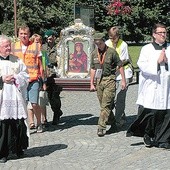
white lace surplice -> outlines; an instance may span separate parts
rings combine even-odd
[[[27,88],[29,77],[28,73],[27,72],[25,64],[20,60],[16,57],[12,56],[11,55],[9,60],[0,60],[0,76],[2,76],[14,74],[15,80],[16,78],[15,84],[8,84],[4,83],[3,88],[4,89],[0,90],[0,120],[9,119],[19,119],[23,118],[26,119],[27,117],[26,98]]]

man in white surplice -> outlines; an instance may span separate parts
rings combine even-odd
[[[27,119],[26,96],[27,88],[29,77],[25,64],[17,57],[10,54],[11,52],[11,39],[4,35],[0,35],[0,163],[6,162],[10,151],[13,153],[17,154],[18,157],[22,156],[24,151],[28,146],[27,127],[25,121]]]
[[[157,47],[157,44],[153,43],[145,46],[141,49],[141,51],[138,62],[137,63],[141,71],[140,73],[138,97],[137,104],[144,106],[145,108],[160,109],[158,110],[170,109],[170,47],[167,43],[166,47],[163,47],[160,41],[160,47]],[[161,35],[155,34],[156,36],[160,36]]]
[[[137,119],[131,125],[127,132],[127,136],[135,136],[144,137],[144,142],[145,146],[150,147],[154,146],[157,147],[169,149],[170,147],[170,47],[166,40],[167,34],[166,26],[159,23],[154,25],[152,32],[153,42],[146,45],[142,48],[140,54],[139,59],[137,63],[140,69],[139,84],[138,96],[137,103],[139,106]]]

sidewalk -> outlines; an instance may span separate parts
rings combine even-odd
[[[0,164],[0,170],[67,170],[166,170],[170,169],[170,152],[167,150],[155,148],[147,148],[144,146],[142,138],[132,137],[127,137],[125,136],[127,128],[131,122],[135,119],[137,111],[137,107],[135,103],[136,102],[138,85],[130,85],[127,96],[126,112],[127,116],[127,126],[120,132],[102,137],[97,137],[97,124],[99,112],[99,104],[95,92],[81,91],[64,91],[61,93],[62,109],[64,113],[58,126],[51,126],[52,116],[52,112],[48,106],[48,120],[50,124],[49,128],[43,133],[38,134],[31,130],[30,147],[25,152],[26,156],[21,159],[17,159],[13,156],[4,164]]]

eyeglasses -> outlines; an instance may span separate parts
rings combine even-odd
[[[155,32],[155,34],[162,35],[160,34],[165,34],[166,36],[167,32]]]

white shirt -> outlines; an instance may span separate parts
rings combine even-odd
[[[142,47],[138,62],[137,63],[140,69],[139,81],[138,98],[136,103],[145,107],[146,108],[155,109],[159,110],[170,109],[170,45],[166,50],[166,56],[168,59],[168,72],[165,68],[165,64],[160,64],[160,70],[158,70],[158,64],[157,62],[161,52],[161,50],[155,50],[154,46],[152,44],[148,44],[143,47]]]
[[[119,55],[119,57],[121,61],[125,60],[129,60],[128,47],[127,43],[124,41],[123,40],[120,46],[120,52],[117,51]],[[127,79],[132,77],[133,76],[133,72],[130,67],[126,67],[126,69],[124,66],[125,78]],[[110,39],[105,42],[108,47],[113,48],[114,48],[111,40]],[[117,80],[121,80],[122,78],[120,73],[118,73],[116,79]]]

